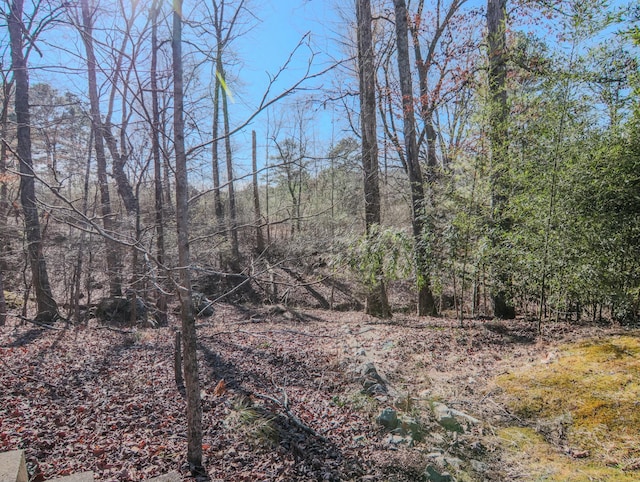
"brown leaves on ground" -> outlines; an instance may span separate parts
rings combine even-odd
[[[264,310],[258,312],[222,305],[214,321],[199,324],[198,335],[204,422],[204,460],[212,479],[242,481],[349,480],[415,480],[416,469],[402,459],[413,456],[410,448],[391,447],[384,443],[385,433],[375,424],[376,409],[362,405],[355,369],[365,358],[374,360],[394,388],[416,398],[443,398],[472,414],[489,417],[502,413],[500,407],[482,412],[491,396],[489,381],[496,373],[499,364],[514,358],[539,356],[545,348],[526,328],[522,331],[490,329],[479,322],[461,330],[454,321],[407,317],[383,324],[360,314],[313,311],[300,312],[296,320]],[[173,328],[148,329],[125,333],[108,330],[93,324],[50,330],[14,323],[2,328],[0,340],[0,452],[24,447],[35,481],[90,469],[102,481],[140,481],[175,469],[186,475],[185,403],[175,386],[173,368]],[[419,449],[413,460],[419,460],[428,447]]]

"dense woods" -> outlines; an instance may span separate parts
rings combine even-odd
[[[196,321],[212,314],[220,302],[362,311],[385,320],[401,313],[455,318],[460,325],[471,319],[520,319],[540,332],[549,321],[637,324],[640,313],[640,208],[639,11],[633,1],[437,0],[358,0],[334,7],[338,30],[302,35],[298,43],[284,48],[261,84],[245,88],[242,40],[260,26],[261,4],[247,0],[150,2],[5,0],[0,17],[0,85],[0,326],[11,318],[51,325],[84,323],[97,316],[101,322],[164,327],[181,318],[189,432],[188,459],[192,473],[202,475],[202,417],[196,348]],[[311,35],[323,35],[332,52],[318,52]]]

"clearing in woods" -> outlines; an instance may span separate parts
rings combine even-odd
[[[538,337],[535,323],[467,321],[462,329],[455,320],[398,315],[388,323],[358,313],[268,308],[250,309],[223,304],[212,319],[199,323],[198,332],[205,430],[204,443],[205,462],[212,479],[240,481],[350,480],[368,481],[456,480],[460,481],[555,480],[640,480],[640,418],[636,403],[640,396],[640,333],[619,328],[549,324]],[[189,469],[182,465],[186,451],[184,403],[175,386],[173,368],[174,328],[112,330],[91,322],[87,327],[58,325],[52,330],[11,322],[0,331],[0,451],[24,448],[35,480],[91,469],[99,481],[138,481],[176,469],[186,475]],[[389,429],[380,424],[388,414],[400,418]],[[451,416],[438,421],[438,406]]]

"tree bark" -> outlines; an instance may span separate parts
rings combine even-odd
[[[265,248],[264,237],[262,231],[262,220],[260,206],[257,164],[257,150],[256,131],[252,130],[252,164],[253,194],[254,216],[256,227],[256,243],[255,247],[258,254],[262,254]]]
[[[6,268],[6,263],[3,256],[9,245],[8,237],[6,233],[7,222],[9,206],[7,184],[8,134],[8,113],[12,95],[14,80],[8,80],[8,75],[2,71],[2,106],[0,112],[0,240],[0,326],[5,324],[7,311],[6,302],[4,295],[4,279],[1,275]]]
[[[159,276],[156,282],[156,307],[157,311],[156,320],[160,325],[165,325],[167,321],[167,297],[164,291],[166,275],[164,266],[165,260],[164,225],[164,206],[162,176],[162,160],[160,148],[160,117],[157,75],[158,45],[157,31],[161,0],[154,0],[152,7],[152,25],[151,40],[152,44],[150,81],[152,101],[152,130],[151,135],[154,172],[154,201],[156,232],[156,255]]]
[[[507,198],[506,176],[508,171],[508,148],[507,133],[508,111],[506,83],[507,70],[506,65],[506,0],[487,0],[487,34],[489,73],[488,73],[490,112],[489,136],[491,148],[491,181],[492,227],[491,241],[494,252],[494,285],[492,292],[494,315],[499,318],[510,319],[515,318],[515,309],[508,296],[510,278],[500,254],[495,252],[499,251],[503,234],[511,229],[511,223],[505,213]]]
[[[222,96],[223,117],[225,140],[225,148],[227,175],[229,214],[229,224],[231,248],[231,253],[230,268],[234,271],[239,271],[240,267],[240,258],[238,234],[237,219],[237,208],[236,201],[231,140],[228,105],[227,92],[221,92]],[[220,62],[218,71],[224,80],[224,72],[222,64]]]
[[[42,321],[49,322],[55,321],[58,316],[58,307],[53,297],[49,282],[45,258],[43,252],[41,231],[35,193],[35,178],[31,148],[31,137],[29,95],[29,77],[27,61],[24,55],[24,35],[27,27],[23,24],[23,12],[24,4],[23,0],[13,0],[10,5],[8,24],[10,39],[12,66],[15,83],[15,111],[17,127],[17,146],[16,151],[20,165],[20,195],[25,223],[28,256],[32,275],[32,281],[36,295],[37,311],[36,318]]]
[[[358,69],[360,96],[360,115],[362,162],[364,175],[365,217],[366,236],[374,236],[376,231],[374,227],[380,225],[381,217],[381,207],[379,187],[379,174],[376,120],[375,67],[372,34],[372,17],[370,0],[356,0],[358,56]],[[378,282],[368,290],[366,302],[366,312],[374,317],[388,318],[392,315],[387,296],[382,273],[377,273]]]
[[[403,129],[406,161],[405,166],[410,183],[412,210],[412,227],[415,246],[415,264],[418,292],[418,303],[417,310],[419,316],[437,316],[437,309],[430,285],[430,269],[428,255],[428,246],[425,237],[426,226],[425,219],[425,195],[422,171],[419,161],[413,99],[411,73],[408,40],[408,24],[406,4],[404,0],[394,0],[397,47],[397,59],[403,110]]]
[[[8,147],[7,145],[8,137],[8,113],[12,95],[14,80],[8,80],[6,75],[2,73],[2,104],[0,112],[0,229],[3,229],[6,225],[9,203],[8,204],[7,181],[6,177],[7,171]],[[5,241],[0,242],[0,254],[4,249]]]
[[[114,234],[114,226],[107,173],[107,162],[104,144],[104,134],[100,111],[100,102],[97,84],[96,61],[93,45],[93,14],[90,9],[88,0],[81,0],[82,20],[82,36],[87,56],[87,69],[91,119],[94,136],[98,182],[100,195],[100,206],[104,230],[109,235]],[[114,241],[105,238],[107,253],[106,258],[110,292],[110,296],[122,296],[122,289],[121,271],[119,247]]]
[[[407,22],[407,8],[404,0],[394,0],[396,23],[396,36],[398,67],[398,74],[400,81],[400,92],[402,96],[402,107],[404,124],[403,129],[406,161],[405,165],[411,188],[411,223],[413,230],[416,276],[418,288],[418,316],[434,316],[438,313],[431,289],[430,272],[427,241],[425,239],[425,201],[424,182],[418,154],[418,145],[413,104],[413,88],[411,80],[411,65],[409,57],[409,30]]]
[[[184,139],[184,104],[182,50],[182,0],[174,0],[172,47],[174,86],[174,115],[176,199],[177,236],[179,265],[179,280],[178,293],[180,297],[183,344],[184,375],[186,390],[187,412],[187,458],[193,477],[207,475],[202,464],[202,411],[197,358],[195,321],[192,305],[192,293],[190,269],[189,222],[187,160]]]
[[[3,270],[1,265],[0,268],[0,326],[4,326],[6,323],[7,313],[7,309],[6,302],[4,294],[4,283]]]
[[[218,148],[219,126],[220,94],[221,86],[218,76],[216,76],[214,87],[213,112],[212,143],[212,174],[213,182],[214,208],[216,223],[218,227],[224,226],[224,210],[221,197],[220,170],[220,164]],[[218,43],[218,51],[217,56],[221,58],[221,47]]]

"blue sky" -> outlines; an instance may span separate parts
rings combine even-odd
[[[268,0],[260,3],[253,11],[260,21],[253,29],[234,42],[234,48],[244,65],[238,73],[240,85],[230,84],[231,91],[239,90],[234,96],[236,103],[230,106],[231,114],[236,122],[242,121],[253,109],[258,102],[269,82],[269,75],[273,75],[286,61],[305,34],[310,33],[310,48],[302,47],[295,56],[289,70],[283,73],[281,81],[274,85],[272,93],[276,95],[293,84],[303,75],[308,63],[312,49],[316,54],[313,61],[312,72],[321,71],[329,65],[332,60],[343,55],[335,41],[346,27],[340,23],[339,16],[333,2],[320,0]],[[265,159],[264,146],[267,139],[267,117],[266,113],[257,117],[246,131],[238,135],[236,140],[242,144],[250,142],[250,132],[253,127],[257,132],[257,142],[261,149],[258,155],[259,165],[263,164]],[[317,114],[317,120],[313,134],[318,137],[317,141],[328,144],[333,136],[337,137],[341,134],[332,130],[332,113],[320,110]],[[272,120],[280,115],[286,104],[292,101],[293,96],[284,100],[276,107],[270,110],[268,117]],[[331,81],[328,77],[324,79],[316,79],[305,85],[310,87]],[[239,156],[249,155],[240,151]],[[271,129],[269,137],[274,133]]]

